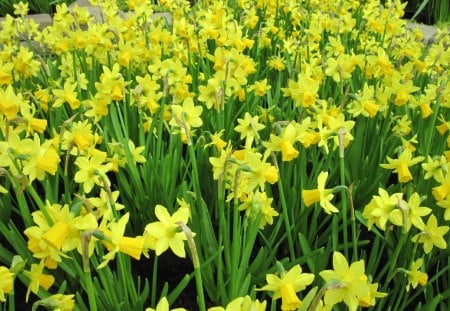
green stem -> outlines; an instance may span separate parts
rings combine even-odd
[[[292,232],[289,220],[288,211],[288,210],[284,193],[283,185],[281,177],[281,174],[279,174],[278,184],[280,199],[282,207],[283,220],[284,220],[286,231],[287,233],[288,245],[290,253],[291,260],[295,260],[295,254],[292,237],[290,233]],[[274,163],[279,173],[279,169],[277,161],[274,153],[272,151],[271,154]]]
[[[188,146],[189,155],[191,160],[192,170],[192,176],[194,188],[194,193],[195,191],[197,201],[200,202],[200,205],[203,206],[203,202],[201,193],[201,189],[199,180],[198,175],[198,170],[195,152],[194,147],[190,142]]]
[[[431,118],[430,122],[427,126],[429,130],[428,129],[425,141],[425,151],[423,155],[425,156],[429,155],[430,149],[433,144],[433,136],[435,132],[435,125],[439,110],[441,101],[442,101],[443,91],[447,82],[448,81],[443,81],[439,87],[438,92],[438,94],[436,100],[436,105],[433,110],[434,110],[434,112]]]
[[[237,196],[237,190],[240,170],[238,169],[235,176],[234,195],[232,210],[233,215],[232,228],[232,233],[229,238],[232,239],[231,260],[231,298],[232,299],[236,298],[237,294],[238,278],[238,270],[240,254],[241,246],[241,239],[231,237],[239,237],[241,233],[239,227],[240,229],[239,218],[239,210],[238,212],[239,202]]]
[[[393,278],[393,274],[395,274],[397,264],[398,264],[397,260],[402,249],[403,245],[407,239],[408,235],[409,234],[401,233],[401,235],[396,246],[396,248],[393,257],[389,259],[390,264],[389,269],[387,276],[387,279],[390,280]],[[383,287],[383,292],[386,292],[388,284],[388,282],[386,282]]]
[[[342,199],[342,213],[343,229],[344,249],[345,257],[348,258],[348,247],[349,249],[348,240],[348,233],[347,229],[348,225],[347,216],[348,215],[347,208],[347,195],[346,191],[342,191],[341,193]],[[340,181],[341,185],[345,185],[345,170],[344,157],[340,156],[339,160],[340,164]],[[354,257],[357,254],[353,254]]]
[[[200,267],[198,267],[194,269],[195,278],[196,282],[197,295],[198,303],[200,310],[201,311],[206,311],[206,306],[204,296],[202,280],[201,272]]]
[[[91,275],[90,273],[85,273],[86,286],[87,294],[88,294],[89,308],[91,311],[95,311],[97,310],[97,306],[95,292],[93,286]]]
[[[153,267],[152,278],[151,301],[151,305],[154,306],[155,306],[156,302],[156,298],[157,280],[158,262],[158,256],[155,256],[154,259]]]
[[[27,189],[28,193],[31,195],[35,202],[38,206],[40,210],[43,214],[47,222],[50,226],[52,226],[54,222],[48,213],[45,205],[42,201],[40,197],[32,186],[28,185],[26,189]]]
[[[9,311],[15,311],[15,297],[14,290],[12,290],[9,295],[8,301]]]
[[[206,303],[205,305],[203,286],[202,280],[200,260],[199,259],[197,249],[195,243],[193,234],[189,227],[183,222],[179,222],[180,227],[185,234],[187,239],[188,246],[190,250],[192,257],[192,262],[193,262],[196,284],[198,304],[201,311],[206,311]]]

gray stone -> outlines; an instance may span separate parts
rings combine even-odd
[[[33,19],[38,25],[39,23],[39,30],[41,30],[48,26],[52,25],[52,19],[50,15],[48,14],[33,14],[25,17],[25,19]]]
[[[434,42],[437,32],[436,27],[417,23],[409,21],[408,22],[406,26],[406,29],[411,31],[413,30],[417,27],[419,27],[419,28],[423,34],[423,42],[427,44],[431,44]]]
[[[48,26],[52,24],[52,19],[50,15],[48,14],[33,14],[25,16],[25,19],[30,19],[34,20],[38,25],[39,23],[39,28],[37,29],[41,30]],[[7,18],[3,17],[0,17],[0,30],[3,29],[2,24],[5,20]]]
[[[88,7],[92,6],[89,0],[78,0],[74,2],[69,5],[70,8],[73,8],[76,4],[79,7]]]
[[[167,23],[169,27],[172,26],[172,14],[168,12],[162,12],[160,13],[153,13],[151,17],[154,20],[158,18],[165,18]]]
[[[77,0],[69,5],[69,9],[72,10],[76,7],[85,8],[89,11],[89,14],[93,17],[96,22],[102,22],[104,19],[102,13],[102,9],[98,6],[94,6],[90,4],[89,0]]]

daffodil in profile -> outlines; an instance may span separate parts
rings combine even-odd
[[[28,301],[30,292],[37,293],[40,287],[47,290],[54,284],[55,278],[51,275],[45,274],[43,273],[44,265],[44,261],[42,261],[38,264],[32,264],[30,269],[23,272],[25,276],[29,279],[29,283],[28,288],[26,295],[26,301]]]
[[[6,294],[10,293],[13,289],[14,279],[14,275],[8,268],[4,266],[0,266],[0,302],[4,302],[6,301],[5,294]]]
[[[302,197],[305,204],[308,207],[317,202],[319,202],[321,206],[327,214],[336,213],[340,211],[330,202],[334,198],[333,189],[326,189],[325,186],[326,180],[328,176],[328,172],[322,171],[318,177],[318,188],[309,190],[302,190]]]
[[[409,167],[414,165],[424,160],[424,156],[420,156],[413,158],[412,152],[408,149],[404,149],[397,159],[393,159],[387,156],[388,164],[380,164],[381,168],[391,169],[398,174],[398,181],[401,183],[405,183],[413,179],[413,177],[409,169]]]
[[[74,296],[76,295],[71,294],[67,295],[59,294],[55,294],[35,302],[32,306],[37,306],[39,305],[45,307],[50,310],[67,311],[71,311],[74,309],[75,305]]]
[[[405,270],[405,272],[408,278],[408,283],[406,286],[406,291],[409,291],[411,286],[414,290],[418,285],[425,286],[428,280],[428,276],[427,273],[421,271],[421,268],[423,264],[423,258],[420,258],[411,263],[409,270]]]
[[[189,209],[183,208],[179,209],[171,216],[165,207],[161,205],[157,205],[155,208],[155,214],[159,221],[148,224],[144,230],[148,233],[148,237],[153,237],[155,241],[154,245],[156,254],[158,257],[169,248],[178,256],[183,258],[187,255],[185,254],[184,241],[187,239],[185,234],[179,229],[179,222],[187,224],[189,217]]]
[[[446,173],[444,177],[440,182],[440,185],[432,188],[432,193],[435,199],[439,202],[449,197],[450,193],[450,173]]]
[[[274,292],[272,298],[275,300],[281,298],[282,302],[281,308],[283,311],[296,310],[300,307],[302,303],[296,293],[303,290],[314,281],[314,274],[303,273],[300,265],[295,265],[286,273],[280,277],[274,274],[267,274],[266,277],[267,284],[259,290]]]
[[[145,241],[144,237],[128,237],[124,236],[126,227],[128,223],[129,219],[129,213],[125,213],[117,222],[112,222],[108,224],[107,228],[101,228],[102,232],[103,242],[106,247],[109,251],[103,257],[103,262],[97,267],[100,269],[106,266],[108,262],[114,259],[115,255],[119,251],[137,260],[139,260],[142,253],[144,249]]]
[[[269,142],[263,142],[263,144],[267,149],[269,151],[281,151],[282,161],[290,161],[297,157],[299,153],[299,151],[295,149],[294,145],[297,140],[297,131],[295,126],[295,122],[290,122],[279,136],[271,133]]]

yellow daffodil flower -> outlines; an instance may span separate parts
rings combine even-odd
[[[440,185],[432,188],[432,193],[437,202],[444,200],[450,195],[450,173],[447,172],[442,180],[441,182],[440,180]]]
[[[34,303],[34,306],[40,305],[52,310],[65,311],[71,311],[74,309],[75,305],[74,296],[76,296],[72,294],[68,295],[59,294],[55,294],[40,300]]]
[[[410,288],[415,289],[418,285],[425,286],[428,280],[428,276],[426,272],[421,272],[420,270],[423,264],[423,258],[420,258],[412,262],[409,270],[404,270],[407,275],[408,279],[408,283],[406,286],[406,291],[410,291]]]
[[[170,310],[168,301],[166,297],[163,297],[158,303],[156,307],[156,309],[152,308],[146,308],[145,311],[185,311],[187,310],[183,308],[179,308],[171,309]]]
[[[393,210],[390,214],[389,217],[392,223],[404,227],[405,232],[409,231],[412,225],[418,229],[422,229],[425,225],[421,218],[431,213],[431,209],[427,207],[421,206],[422,201],[418,193],[413,193],[408,200],[406,203],[400,196],[397,203],[398,208]]]
[[[259,290],[274,292],[273,293],[272,299],[276,300],[277,299],[282,298],[282,304],[281,309],[284,311],[296,310],[300,307],[302,302],[298,297],[296,293],[305,289],[309,285],[313,282],[314,278],[313,274],[306,273],[302,273],[301,265],[295,265],[284,275],[280,277],[274,274],[267,274],[266,277],[267,284]]]
[[[333,270],[324,270],[319,273],[322,278],[327,282],[327,291],[325,292],[324,299],[325,305],[333,305],[343,301],[348,306],[350,311],[356,311],[360,303],[360,299],[370,296],[370,290],[367,276],[365,273],[364,260],[360,260],[349,265],[346,258],[340,252],[333,252]]]
[[[62,104],[67,103],[69,104],[70,108],[74,110],[79,108],[79,107],[81,103],[79,99],[77,98],[78,94],[75,90],[78,84],[74,83],[70,83],[69,81],[66,81],[64,85],[63,89],[54,89],[52,90],[53,94],[57,97],[53,104],[53,107],[60,107]]]
[[[409,167],[414,165],[426,159],[422,156],[420,156],[413,158],[412,153],[409,149],[404,149],[398,158],[399,159],[393,159],[387,156],[388,164],[380,164],[381,167],[388,169],[393,169],[394,172],[398,174],[398,179],[400,183],[405,183],[412,180],[413,178],[409,169]]]
[[[13,290],[14,286],[14,275],[9,269],[4,266],[0,266],[0,302],[5,302],[6,300],[5,294],[9,293]]]
[[[398,203],[399,195],[401,199],[402,193],[396,193],[391,195],[385,190],[379,187],[378,192],[379,196],[373,196],[370,202],[365,206],[362,214],[368,221],[368,225],[369,231],[374,224],[379,228],[386,231],[386,225],[391,216],[391,214],[394,210]]]
[[[426,254],[430,253],[434,245],[435,246],[441,249],[446,249],[447,245],[446,241],[443,236],[449,231],[449,226],[438,226],[436,217],[432,214],[429,218],[424,228],[422,228],[420,233],[416,234],[411,241],[417,243],[423,243],[423,249]]]
[[[106,266],[108,262],[114,259],[116,253],[119,251],[137,260],[139,260],[142,253],[144,249],[145,239],[142,237],[125,237],[124,235],[126,226],[128,222],[129,218],[129,213],[127,213],[121,217],[118,222],[112,222],[108,224],[107,228],[100,228],[105,238],[103,242],[108,250],[108,253],[103,256],[103,262],[97,267],[100,269]]]
[[[249,113],[245,113],[244,119],[237,119],[239,124],[233,129],[240,134],[240,139],[245,139],[245,145],[247,149],[251,148],[254,140],[256,139],[256,142],[259,138],[259,134],[257,133],[266,127],[258,122],[259,118],[258,116],[252,117]]]
[[[318,182],[318,188],[310,190],[302,189],[302,197],[305,204],[308,207],[317,202],[319,202],[324,211],[328,214],[340,212],[330,201],[334,198],[333,189],[325,189],[326,180],[328,176],[328,172],[321,172],[317,178]]]
[[[148,224],[145,228],[145,231],[156,240],[155,245],[155,251],[157,256],[159,256],[169,248],[178,256],[183,258],[187,255],[185,254],[184,241],[187,239],[185,234],[179,230],[179,222],[187,224],[189,217],[189,209],[183,208],[178,209],[172,216],[168,213],[167,209],[160,205],[155,206],[155,215],[159,221]]]
[[[266,301],[252,300],[250,296],[246,295],[248,296],[243,297],[239,297],[229,302],[226,308],[220,307],[214,307],[208,308],[208,311],[265,311],[266,309]]]
[[[270,206],[273,200],[272,198],[268,198],[265,192],[256,191],[251,193],[245,198],[243,203],[239,206],[239,210],[245,210],[246,216],[252,219],[256,219],[261,213],[261,218],[258,225],[260,229],[264,229],[264,226],[267,224],[271,225],[273,222],[273,217],[280,215],[277,211]]]
[[[21,95],[16,95],[12,86],[13,85],[9,85],[5,88],[7,89],[0,88],[0,112],[9,120],[10,120],[16,117],[19,111],[21,102],[23,101],[23,99]]]
[[[105,153],[98,153],[93,156],[89,158],[87,157],[79,156],[75,161],[75,165],[77,165],[79,169],[76,173],[74,177],[74,181],[83,185],[83,189],[85,193],[89,193],[93,189],[94,185],[102,185],[102,181],[99,175],[105,175],[112,167],[112,163],[103,164],[106,159]]]
[[[26,300],[28,303],[30,292],[37,293],[40,287],[47,290],[54,284],[55,279],[52,275],[44,274],[43,272],[44,266],[44,262],[42,261],[38,264],[31,264],[31,270],[26,270],[22,273],[29,279],[29,283],[26,295]]]
[[[282,157],[282,161],[290,161],[297,157],[299,153],[295,148],[294,145],[297,140],[297,130],[295,126],[295,122],[290,122],[286,127],[280,135],[281,136],[270,134],[270,142],[263,142],[263,144],[267,149],[269,151],[281,151]]]

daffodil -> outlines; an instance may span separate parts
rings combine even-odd
[[[186,311],[186,309],[182,308],[180,308],[170,309],[168,301],[166,297],[163,297],[158,303],[156,307],[156,309],[152,308],[146,308],[145,311]]]
[[[348,112],[352,114],[354,118],[360,115],[365,117],[374,118],[380,109],[381,108],[376,102],[374,94],[375,92],[374,87],[369,85],[365,82],[363,89],[360,94],[356,95],[354,100],[349,104]]]
[[[233,129],[240,134],[240,139],[245,139],[245,144],[246,148],[251,148],[252,145],[255,139],[258,140],[259,138],[259,133],[257,133],[266,127],[257,121],[260,119],[257,115],[253,117],[247,112],[244,117],[244,119],[239,119],[237,120],[239,124]]]
[[[221,110],[224,99],[225,94],[224,94],[222,82],[216,77],[208,79],[207,86],[201,85],[198,88],[199,92],[198,99],[199,101],[204,103],[208,110],[213,107],[217,110]]]
[[[409,167],[414,165],[424,160],[424,156],[420,156],[413,158],[412,152],[408,149],[404,149],[397,159],[393,159],[389,157],[387,157],[389,164],[380,164],[380,166],[387,169],[391,169],[398,174],[398,179],[400,183],[405,183],[412,180],[413,178],[409,169]]]
[[[62,258],[67,257],[66,253],[76,248],[81,248],[80,234],[82,230],[91,230],[97,228],[97,222],[94,215],[90,213],[82,216],[75,216],[69,209],[68,205],[51,204],[47,200],[45,208],[53,223],[50,225],[47,220],[42,211],[39,210],[32,213],[33,220],[36,225],[28,227],[24,232],[28,239],[28,247],[32,252],[34,257],[43,260],[46,267],[52,269],[57,268],[58,263],[62,261]]]
[[[423,243],[423,249],[426,254],[430,253],[434,245],[435,246],[441,249],[445,249],[447,246],[446,239],[445,241],[444,236],[449,230],[449,226],[438,226],[436,217],[432,214],[428,219],[426,226],[422,228],[420,233],[417,234],[412,238],[412,242],[419,243]]]
[[[440,185],[432,188],[432,193],[437,202],[444,200],[450,195],[450,173],[447,172],[444,176],[444,178],[440,181]]]
[[[17,73],[21,76],[25,78],[29,78],[36,75],[39,72],[41,63],[37,60],[35,55],[30,51],[28,47],[21,46],[19,50],[16,54],[14,58],[14,68]]]
[[[263,157],[260,153],[247,149],[243,150],[244,158],[240,162],[242,170],[241,174],[242,178],[247,179],[248,187],[249,191],[253,191],[257,187],[263,188],[266,182],[273,184],[278,181],[278,169],[274,166],[267,162],[266,163],[267,159]]]
[[[100,228],[105,239],[104,238],[103,242],[108,250],[108,253],[103,256],[103,262],[97,267],[100,269],[106,266],[108,262],[114,259],[116,253],[120,251],[121,252],[128,255],[134,259],[139,260],[142,253],[144,249],[145,239],[142,237],[128,237],[124,236],[126,226],[128,222],[129,218],[129,213],[125,213],[118,221],[114,221],[108,224],[106,228]]]
[[[33,304],[35,306],[40,305],[47,308],[52,310],[63,311],[71,311],[74,309],[75,305],[74,296],[76,296],[72,294],[68,295],[59,294],[55,294],[38,301]]]
[[[314,281],[314,274],[303,273],[300,265],[295,265],[286,273],[280,277],[274,274],[267,274],[266,277],[267,284],[259,290],[274,292],[271,298],[275,300],[281,298],[282,302],[281,310],[285,311],[296,310],[300,307],[302,303],[296,293],[303,290]]]
[[[265,80],[255,82],[254,85],[250,86],[249,89],[253,91],[257,96],[261,97],[265,96],[267,92],[271,89],[271,85],[267,85],[267,79],[263,79]]]
[[[319,273],[321,277],[325,280],[327,289],[324,296],[325,305],[333,305],[343,301],[351,311],[356,311],[360,303],[360,299],[370,296],[370,288],[368,282],[368,278],[365,273],[364,260],[360,260],[349,265],[344,255],[338,252],[333,252],[333,270],[324,270]]]
[[[159,221],[148,224],[145,228],[145,231],[156,240],[155,245],[155,251],[157,256],[159,256],[169,248],[178,256],[183,258],[187,255],[185,254],[184,241],[187,239],[185,234],[179,230],[180,222],[187,224],[189,217],[189,210],[185,208],[181,208],[172,215],[170,215],[166,208],[158,204],[155,208],[155,215]]]
[[[411,288],[415,289],[418,285],[425,286],[428,280],[428,276],[427,273],[420,271],[420,270],[423,265],[423,258],[420,258],[412,262],[410,267],[409,270],[405,270],[405,272],[408,278],[408,284],[406,285],[406,289],[408,292]]]
[[[320,82],[315,79],[312,75],[311,71],[306,70],[305,73],[299,73],[297,81],[291,80],[288,81],[288,88],[282,88],[283,94],[286,97],[290,97],[294,102],[297,106],[305,107],[309,107],[313,105],[318,97],[318,93],[320,85]]]
[[[230,158],[230,151],[228,147],[227,149],[223,149],[220,151],[220,155],[217,157],[211,157],[210,156],[209,161],[212,167],[213,174],[213,178],[214,180],[218,180],[222,179],[226,176],[227,172],[228,166],[227,164]]]
[[[396,118],[395,123],[395,124],[392,129],[393,134],[396,136],[402,137],[409,134],[410,133],[412,129],[411,128],[412,121],[408,118],[408,115],[404,115],[401,117]]]
[[[79,99],[77,97],[78,95],[75,89],[78,85],[75,83],[71,83],[68,81],[66,81],[63,89],[53,89],[53,93],[56,97],[56,99],[53,104],[53,107],[60,107],[63,103],[68,103],[71,108],[71,109],[76,110],[74,109],[80,108],[79,107],[81,103]]]
[[[400,106],[404,105],[412,99],[412,97],[411,93],[413,93],[419,90],[420,88],[413,85],[413,81],[404,81],[397,75],[399,74],[394,74],[392,77],[392,86],[391,86],[393,94],[395,95],[395,97],[394,101],[395,105]]]
[[[14,286],[13,287],[14,281],[14,275],[9,269],[4,266],[0,266],[0,302],[4,302],[6,301],[5,294],[9,293],[13,290]]]
[[[77,165],[79,169],[76,173],[74,177],[74,181],[83,185],[83,189],[85,193],[89,193],[93,189],[94,185],[102,185],[102,180],[100,177],[105,175],[112,167],[111,163],[104,164],[106,157],[104,153],[98,153],[93,156],[89,158],[88,157],[80,156],[75,160],[75,165]]]
[[[442,182],[444,179],[444,174],[448,172],[449,170],[449,164],[447,160],[444,155],[433,157],[429,156],[428,154],[427,160],[428,161],[421,164],[422,168],[425,172],[424,179],[428,179],[432,178],[438,182]]]
[[[14,64],[10,62],[5,62],[0,59],[0,85],[8,85],[12,83],[13,78],[12,74],[12,70],[14,66]]]
[[[170,124],[174,126],[181,127],[185,130],[189,130],[191,128],[196,128],[200,127],[203,123],[201,117],[200,117],[203,111],[203,106],[195,105],[193,100],[190,96],[183,101],[182,105],[172,105],[172,118]],[[187,128],[183,128],[184,125]]]
[[[378,188],[378,195],[373,196],[371,200],[364,208],[363,215],[368,221],[368,225],[369,231],[374,224],[379,228],[386,231],[386,225],[399,201],[399,195],[401,199],[402,193],[395,193],[391,195],[383,188]],[[399,220],[399,224],[402,222]]]
[[[326,180],[328,176],[328,172],[323,172],[323,171],[319,174],[318,179],[318,188],[310,190],[302,189],[302,197],[305,204],[308,207],[317,202],[319,202],[321,206],[327,214],[336,213],[340,211],[330,202],[334,198],[333,189],[326,189],[325,186]]]
[[[378,288],[379,284],[377,283],[368,283],[369,289],[369,295],[362,297],[359,298],[359,305],[363,307],[370,307],[375,305],[376,303],[376,298],[382,298],[387,296],[389,294],[381,292],[378,292]]]
[[[280,135],[276,135],[270,134],[270,142],[263,142],[263,144],[267,149],[269,151],[281,151],[282,161],[290,161],[294,159],[299,155],[299,151],[295,149],[294,145],[297,140],[297,131],[295,126],[295,122],[290,122],[286,127]]]
[[[252,300],[250,296],[246,295],[248,296],[243,297],[239,297],[233,300],[227,304],[226,308],[220,307],[214,307],[208,308],[208,311],[265,311],[266,309],[266,301]]]
[[[76,150],[83,153],[88,149],[93,146],[95,142],[95,138],[92,129],[92,124],[87,120],[83,120],[85,121],[70,122],[70,127],[65,130],[62,137],[61,148],[66,151],[69,147],[69,146],[73,145],[77,148]]]
[[[425,224],[421,218],[431,213],[431,209],[427,207],[421,206],[422,201],[418,193],[413,193],[408,200],[406,203],[402,198],[398,197],[398,201],[397,204],[398,208],[393,210],[390,214],[389,217],[392,222],[397,225],[404,226],[406,232],[410,231],[411,225],[421,230]]]
[[[125,87],[130,82],[125,82],[123,77],[120,71],[120,66],[118,63],[114,63],[111,69],[107,66],[103,66],[103,72],[100,78],[100,82],[96,82],[95,85],[96,89],[101,93],[106,96],[111,100],[116,101],[122,101],[126,92]]]
[[[444,214],[444,219],[448,221],[449,219],[450,221],[450,196],[447,196],[446,198],[436,203],[440,207],[445,209]]]
[[[9,85],[5,88],[7,89],[0,88],[0,112],[9,120],[10,120],[16,117],[19,111],[21,102],[23,101],[23,99],[21,95],[16,95],[12,86],[13,85]]]
[[[204,148],[214,145],[218,151],[219,151],[223,150],[227,145],[227,144],[222,138],[224,131],[224,129],[223,128],[220,132],[212,134],[209,135],[212,142],[205,144]]]
[[[270,206],[273,200],[272,198],[268,198],[265,192],[256,191],[249,194],[247,198],[245,198],[243,203],[239,206],[239,210],[245,210],[246,216],[254,220],[260,215],[262,216],[258,225],[260,229],[263,229],[266,224],[273,224],[273,217],[280,215],[277,211]]]
[[[53,145],[51,140],[48,140],[41,144],[40,139],[36,132],[34,136],[33,145],[33,151],[28,158],[23,167],[23,173],[29,177],[30,182],[36,179],[36,178],[41,181],[45,179],[46,173],[53,175],[55,175],[60,161],[60,158]]]
[[[42,261],[38,264],[32,264],[30,270],[26,270],[22,273],[29,279],[29,283],[26,295],[26,302],[29,298],[30,292],[37,293],[40,287],[47,290],[54,284],[55,279],[52,275],[44,274],[43,272],[44,266],[44,262]]]

